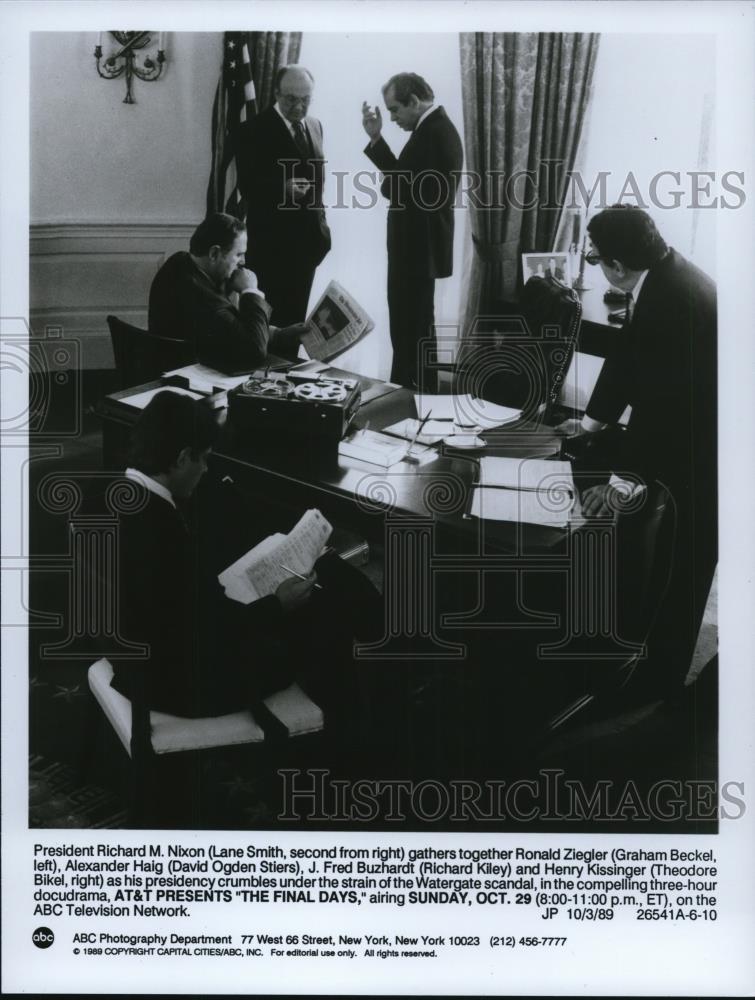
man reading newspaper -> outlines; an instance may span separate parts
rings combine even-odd
[[[130,463],[125,475],[138,496],[120,520],[118,612],[122,638],[149,646],[146,661],[148,707],[183,717],[208,717],[259,706],[260,700],[298,680],[325,712],[327,726],[348,709],[353,638],[370,638],[381,627],[382,603],[377,592],[361,573],[318,544],[313,564],[282,571],[282,579],[251,604],[228,598],[213,573],[203,571],[203,538],[188,526],[181,503],[191,497],[207,469],[207,461],[219,433],[214,414],[205,404],[167,390],[158,393],[142,412],[133,430]],[[114,687],[130,698],[135,668],[132,660],[115,664]],[[222,521],[225,514],[213,492],[213,519]],[[318,514],[316,530],[322,530],[322,516]]]

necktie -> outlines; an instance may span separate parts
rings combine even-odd
[[[625,298],[625,318],[622,326],[628,326],[631,322],[634,303],[632,292],[627,292]]]
[[[302,122],[297,121],[292,123],[293,135],[296,146],[302,158],[306,159],[309,155],[309,147],[304,127]]]

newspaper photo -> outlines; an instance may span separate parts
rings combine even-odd
[[[307,320],[308,330],[302,339],[302,343],[310,358],[323,361],[333,359],[359,341],[373,329],[374,324],[367,314],[359,305],[337,282],[331,281]]]
[[[755,16],[751,2],[517,2],[513,0],[207,3],[10,1],[0,5],[0,436],[2,507],[2,993],[9,995],[751,996],[755,994],[754,607],[753,284]],[[232,380],[202,362],[208,349],[232,371],[255,372]],[[270,376],[271,354],[287,371]]]

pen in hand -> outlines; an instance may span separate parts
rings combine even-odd
[[[308,578],[304,576],[298,572],[283,564],[278,563],[281,568],[295,577],[299,578],[301,580],[306,582]],[[313,587],[316,589],[322,590],[322,587],[319,583],[315,582]]]

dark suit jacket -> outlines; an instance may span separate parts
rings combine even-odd
[[[384,175],[380,191],[390,202],[388,217],[388,245],[389,263],[407,273],[426,278],[442,278],[452,275],[454,222],[453,205],[463,158],[462,144],[457,131],[442,107],[438,107],[414,130],[397,158],[382,137],[375,145],[368,145],[363,151]]]
[[[664,259],[649,271],[635,306],[631,322],[621,333],[617,352],[605,362],[586,411],[592,419],[615,424],[628,404],[633,410],[613,471],[635,472],[647,482],[660,481],[670,489],[683,523],[715,533],[717,448],[716,401],[717,322],[715,285],[710,278],[672,249]]]
[[[149,652],[146,662],[148,707],[186,717],[212,716],[251,707],[256,698],[288,685],[293,677],[282,670],[271,681],[271,670],[281,668],[270,660],[270,647],[263,638],[284,621],[280,603],[274,595],[246,606],[227,598],[216,577],[202,572],[199,549],[178,512],[167,501],[138,486],[144,502],[132,514],[121,514],[119,532],[118,612],[121,636],[131,642],[148,644]],[[126,660],[114,664],[113,687],[130,697],[137,665]]]
[[[194,346],[199,361],[222,371],[251,370],[264,363],[272,337],[268,321],[271,309],[261,296],[250,293],[240,295],[238,308],[234,306],[223,290],[216,287],[207,275],[200,270],[188,252],[178,252],[170,257],[159,270],[151,286],[149,300],[149,330],[158,335],[187,340]]]
[[[247,222],[250,236],[247,254],[248,265],[253,271],[261,265],[285,267],[292,259],[316,267],[331,248],[331,240],[322,203],[324,166],[322,126],[318,120],[306,116],[304,124],[310,140],[311,156],[303,161],[289,130],[274,107],[270,107],[241,126],[238,149],[239,187],[247,202]],[[314,182],[307,199],[288,208],[280,208],[286,201],[286,181],[294,177],[302,177]]]

